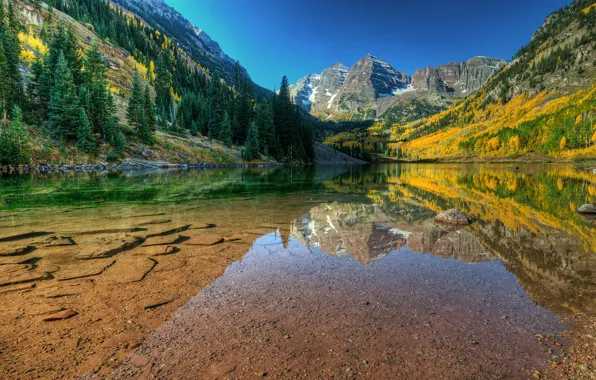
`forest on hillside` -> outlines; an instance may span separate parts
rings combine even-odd
[[[44,19],[40,28],[27,27],[20,22],[16,3],[0,1],[0,107],[2,128],[0,134],[0,164],[27,164],[33,159],[32,149],[42,150],[58,148],[63,155],[84,152],[89,158],[104,153],[113,161],[123,157],[131,141],[151,146],[155,142],[154,133],[159,130],[175,135],[202,135],[221,141],[228,146],[242,146],[243,160],[250,161],[264,155],[283,162],[310,163],[314,161],[314,135],[312,122],[304,119],[290,97],[287,78],[283,78],[279,93],[256,97],[254,82],[237,66],[233,84],[220,79],[219,73],[201,67],[173,41],[132,14],[112,5],[108,0],[48,0],[47,7],[38,0],[29,1]],[[104,55],[95,41],[87,49],[75,31],[75,27],[58,16],[59,11],[65,13],[99,37],[102,43],[116,46],[130,53],[128,60],[134,67],[134,75],[128,88],[120,88],[109,80],[110,57]],[[42,147],[33,146],[41,140]]]

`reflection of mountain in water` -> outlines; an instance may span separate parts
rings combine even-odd
[[[587,312],[596,312],[596,255],[587,251],[581,237],[551,228],[534,231],[524,228],[514,230],[499,222],[486,222],[481,220],[469,227],[453,230],[446,229],[429,219],[420,220],[413,222],[405,221],[403,209],[378,204],[340,203],[328,203],[313,207],[300,224],[293,227],[291,235],[310,247],[317,247],[327,254],[338,257],[349,254],[363,265],[368,265],[393,251],[406,247],[411,251],[459,260],[465,263],[481,263],[498,259],[517,277],[520,284],[534,301],[553,310],[579,310]]]
[[[349,254],[361,263],[367,265],[383,257],[392,251],[406,246],[413,251],[432,254],[444,258],[453,258],[467,263],[492,261],[495,257],[486,250],[475,235],[466,230],[449,231],[428,220],[421,223],[409,224],[399,221],[400,217],[390,216],[383,206],[372,204],[342,204],[334,203],[321,205],[311,209],[308,216],[303,219],[303,225],[296,228],[294,236],[312,247],[318,247],[327,254],[338,257]],[[401,216],[402,212],[396,212]]]

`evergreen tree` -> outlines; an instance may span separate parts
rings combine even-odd
[[[151,97],[149,85],[147,83],[145,86],[143,104],[144,102],[144,111],[146,115],[147,125],[148,130],[152,133],[156,131],[157,127],[157,122],[156,118],[155,105]]]
[[[127,112],[127,118],[130,124],[135,130],[137,137],[143,142],[149,144],[152,142],[151,130],[149,128],[146,112],[146,106],[140,78],[138,71],[135,70],[133,77],[131,95],[129,98],[129,102]]]
[[[90,154],[96,153],[97,149],[97,143],[93,135],[93,131],[84,108],[80,106],[79,121],[79,127],[77,131],[77,144],[80,149],[85,152]]]
[[[5,92],[1,99],[4,106],[3,115],[5,119],[7,115],[15,106],[21,106],[23,98],[23,83],[20,68],[20,57],[21,47],[17,35],[23,28],[15,14],[14,7],[12,2],[8,2],[8,15],[4,7],[4,2],[0,2],[0,42],[2,46],[3,53],[3,57],[0,57],[0,66],[4,70],[0,72],[3,78],[3,82],[0,86]]]
[[[106,74],[107,68],[103,60],[103,57],[99,49],[98,45],[94,42],[87,54],[84,64],[85,69],[81,79],[89,89],[89,105],[87,109],[88,117],[94,131],[102,135],[106,139],[106,135],[105,126],[108,119],[111,115],[108,109],[108,99],[109,95]]]
[[[54,137],[74,140],[78,137],[77,132],[80,125],[80,109],[78,98],[72,76],[63,53],[61,51],[58,61],[54,78],[54,85],[51,91],[51,98],[49,104],[49,124],[51,133]]]
[[[23,123],[23,119],[21,109],[18,107],[14,107],[12,115],[12,122],[4,129],[0,129],[0,164],[7,165],[24,164],[30,162],[31,159],[29,146],[30,138],[29,134]]]
[[[274,154],[275,148],[275,127],[273,115],[273,111],[271,103],[267,101],[263,101],[258,108],[255,122],[259,127],[260,147],[263,154],[267,155]]]
[[[170,118],[172,102],[171,94],[172,76],[167,66],[165,54],[162,54],[157,62],[156,71],[155,87],[156,95],[156,106],[158,115],[164,119]]]
[[[0,38],[0,112],[3,119],[7,118],[8,114],[10,99],[10,84],[8,74],[8,67],[5,54],[3,40],[4,39]]]
[[[246,160],[250,161],[254,159],[259,157],[260,148],[259,143],[259,126],[257,126],[255,122],[252,122],[249,128],[248,133],[247,139],[244,148],[243,155]]]
[[[219,136],[220,140],[224,142],[228,147],[232,146],[233,142],[233,133],[231,121],[228,112],[226,111],[220,125],[219,129],[220,133]]]

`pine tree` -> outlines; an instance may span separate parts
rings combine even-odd
[[[267,101],[263,101],[258,108],[255,122],[259,127],[259,137],[261,152],[266,155],[274,154],[275,149],[275,127],[273,115],[273,111],[271,103]]]
[[[135,69],[133,77],[131,95],[129,98],[129,103],[127,111],[127,118],[130,124],[135,130],[137,137],[143,142],[149,144],[152,142],[151,130],[149,129],[145,102],[139,74]]]
[[[0,131],[0,163],[6,165],[24,164],[30,162],[31,159],[29,143],[31,138],[23,122],[22,110],[18,107],[14,107],[12,115],[12,122],[4,129]]]
[[[93,135],[93,131],[84,108],[80,106],[79,117],[79,127],[77,131],[77,144],[79,148],[83,151],[87,153],[93,154],[97,152],[97,143]]]
[[[60,53],[54,77],[54,85],[51,91],[51,97],[49,105],[49,124],[51,133],[54,137],[74,140],[78,138],[77,134],[80,124],[80,109],[78,98],[72,76],[63,53]]]
[[[107,87],[107,78],[106,74],[107,68],[103,60],[103,57],[99,49],[98,45],[94,42],[87,54],[84,64],[85,69],[81,79],[89,89],[89,106],[87,109],[88,117],[94,131],[100,134],[107,140],[105,128],[106,123],[111,114],[108,109],[108,97],[110,96]]]
[[[146,117],[147,123],[147,127],[150,133],[154,133],[157,129],[157,122],[156,118],[155,105],[151,97],[149,85],[146,84],[144,92],[144,97],[143,102],[144,106],[144,110]]]
[[[10,84],[8,74],[8,67],[4,50],[4,45],[1,37],[0,39],[0,112],[3,119],[7,118],[8,114],[10,98]]]
[[[162,118],[166,119],[170,118],[170,114],[172,102],[171,94],[172,76],[166,65],[165,53],[160,56],[157,63],[156,70],[155,88],[156,94],[156,106],[158,115]]]
[[[260,152],[259,141],[259,126],[257,126],[255,122],[252,122],[249,128],[248,133],[247,139],[244,148],[243,155],[246,160],[250,161],[258,157]]]
[[[225,143],[228,147],[232,146],[233,142],[233,133],[231,121],[228,112],[226,111],[220,125],[219,130],[220,131],[219,136],[220,140]]]
[[[82,85],[83,80],[83,76],[82,69],[83,65],[79,48],[78,40],[70,23],[66,31],[65,40],[66,43],[63,49],[67,62],[73,76],[73,80],[76,86]]]

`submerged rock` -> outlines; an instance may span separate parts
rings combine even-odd
[[[79,260],[87,260],[104,258],[108,258],[118,253],[135,248],[143,242],[143,239],[137,236],[124,236],[120,237],[105,237],[99,238],[85,246],[81,247],[80,252],[74,257]]]
[[[64,310],[57,313],[49,315],[43,318],[43,321],[47,322],[64,320],[69,319],[77,315],[78,315],[78,313],[72,310]]]
[[[443,212],[434,217],[434,221],[440,223],[465,226],[470,224],[474,221],[473,217],[456,209],[451,209]]]
[[[585,204],[580,207],[579,206],[578,212],[584,214],[596,214],[596,206],[595,206],[591,204]]]
[[[204,235],[200,236],[197,236],[193,237],[184,244],[188,245],[205,246],[210,246],[219,244],[224,242],[224,238],[220,236],[214,235]]]
[[[18,246],[4,245],[0,245],[0,257],[9,256],[23,256],[34,251],[36,248],[33,246]]]

